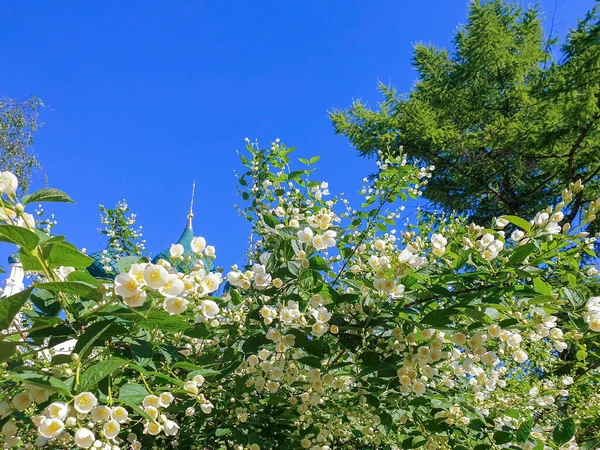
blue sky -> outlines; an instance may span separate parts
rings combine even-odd
[[[240,261],[247,242],[248,224],[238,216],[233,206],[237,202],[233,169],[241,169],[235,151],[243,148],[245,136],[265,144],[279,136],[287,145],[298,147],[297,156],[322,155],[316,177],[327,180],[333,193],[344,192],[353,200],[363,177],[375,171],[374,161],[360,159],[344,137],[334,135],[326,112],[344,106],[359,98],[374,106],[379,99],[376,89],[377,80],[393,84],[402,92],[408,91],[416,78],[410,64],[412,43],[422,41],[448,47],[457,25],[465,20],[467,2],[463,0],[431,1],[260,1],[246,2],[160,1],[32,2],[3,2],[0,6],[0,46],[3,64],[0,73],[0,95],[22,100],[33,93],[48,105],[40,116],[45,125],[38,133],[35,151],[43,164],[50,186],[66,190],[78,203],[45,208],[56,213],[59,223],[55,233],[66,234],[70,241],[90,252],[102,249],[106,243],[95,229],[100,226],[98,204],[112,205],[125,197],[144,228],[149,251],[156,254],[176,240],[184,227],[192,180],[197,180],[195,231],[217,247],[217,263],[225,268]],[[591,0],[541,0],[548,31],[555,6],[554,32],[562,36],[595,3]],[[10,249],[1,245],[0,256],[2,263]]]

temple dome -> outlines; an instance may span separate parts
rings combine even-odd
[[[19,256],[18,253],[11,253],[8,258],[8,264],[15,264],[20,262]]]
[[[176,244],[180,244],[184,247],[183,261],[178,264],[174,264],[177,269],[182,272],[191,270],[195,266],[200,259],[203,262],[205,270],[209,271],[213,269],[214,265],[212,259],[207,257],[197,258],[191,247],[191,243],[194,236],[192,224],[193,214],[193,202],[195,187],[195,182],[192,189],[192,200],[187,218],[187,224]],[[118,252],[114,249],[108,247],[105,249],[88,255],[95,260],[87,269],[90,274],[97,278],[104,278],[113,279],[118,272]],[[155,263],[162,259],[170,262],[170,248],[167,248],[156,255],[151,261]],[[107,272],[106,267],[111,267]]]
[[[213,266],[212,259],[205,257],[201,258],[197,258],[191,247],[191,243],[194,236],[192,224],[193,214],[189,211],[187,224],[176,244],[180,244],[184,247],[183,261],[178,264],[174,265],[179,271],[183,271],[191,269],[199,259],[203,262],[205,270],[212,270]],[[155,263],[162,259],[170,262],[170,247],[160,252],[153,258],[152,262]]]
[[[87,256],[94,259],[94,262],[86,269],[90,274],[96,278],[104,278],[113,279],[118,272],[118,260],[116,259],[117,251],[109,247],[105,249],[93,253]],[[110,271],[107,271],[106,267],[110,267]]]

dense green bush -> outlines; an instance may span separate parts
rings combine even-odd
[[[598,272],[585,266],[581,256],[592,253],[593,240],[580,230],[593,220],[600,201],[592,202],[582,222],[572,228],[561,212],[584,187],[574,182],[563,193],[561,202],[538,213],[531,221],[515,216],[498,217],[487,229],[461,217],[424,215],[406,227],[396,224],[405,217],[401,203],[416,197],[427,182],[431,170],[408,165],[402,157],[380,161],[378,177],[363,188],[364,202],[357,210],[341,197],[330,197],[328,184],[309,179],[318,157],[300,160],[305,168],[291,171],[290,149],[275,141],[268,150],[249,145],[241,160],[247,169],[239,177],[239,193],[248,205],[239,211],[252,223],[253,238],[244,267],[232,267],[223,283],[221,272],[205,270],[203,261],[214,258],[214,250],[200,237],[193,239],[191,270],[178,274],[181,258],[189,258],[177,244],[171,248],[171,260],[151,264],[141,256],[121,257],[116,279],[94,279],[86,270],[92,260],[64,239],[39,230],[25,210],[31,202],[71,200],[65,194],[48,188],[18,200],[15,177],[5,171],[0,177],[3,210],[0,240],[17,244],[24,269],[39,275],[24,292],[0,300],[0,425],[6,446],[61,448],[330,449],[461,448],[596,448],[600,439],[599,349],[600,299],[597,289]],[[52,348],[73,339],[71,354],[57,354]]]

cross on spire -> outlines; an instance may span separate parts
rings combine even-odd
[[[192,191],[190,207],[189,212],[187,216],[188,220],[187,224],[187,228],[192,228],[192,220],[194,216],[193,212],[193,208],[195,192],[195,179],[192,186]]]

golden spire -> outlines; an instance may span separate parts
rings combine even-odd
[[[187,216],[188,219],[187,224],[187,228],[191,229],[192,227],[192,220],[194,216],[193,211],[193,207],[195,192],[195,179],[192,187],[192,191],[191,200],[189,212]]]

